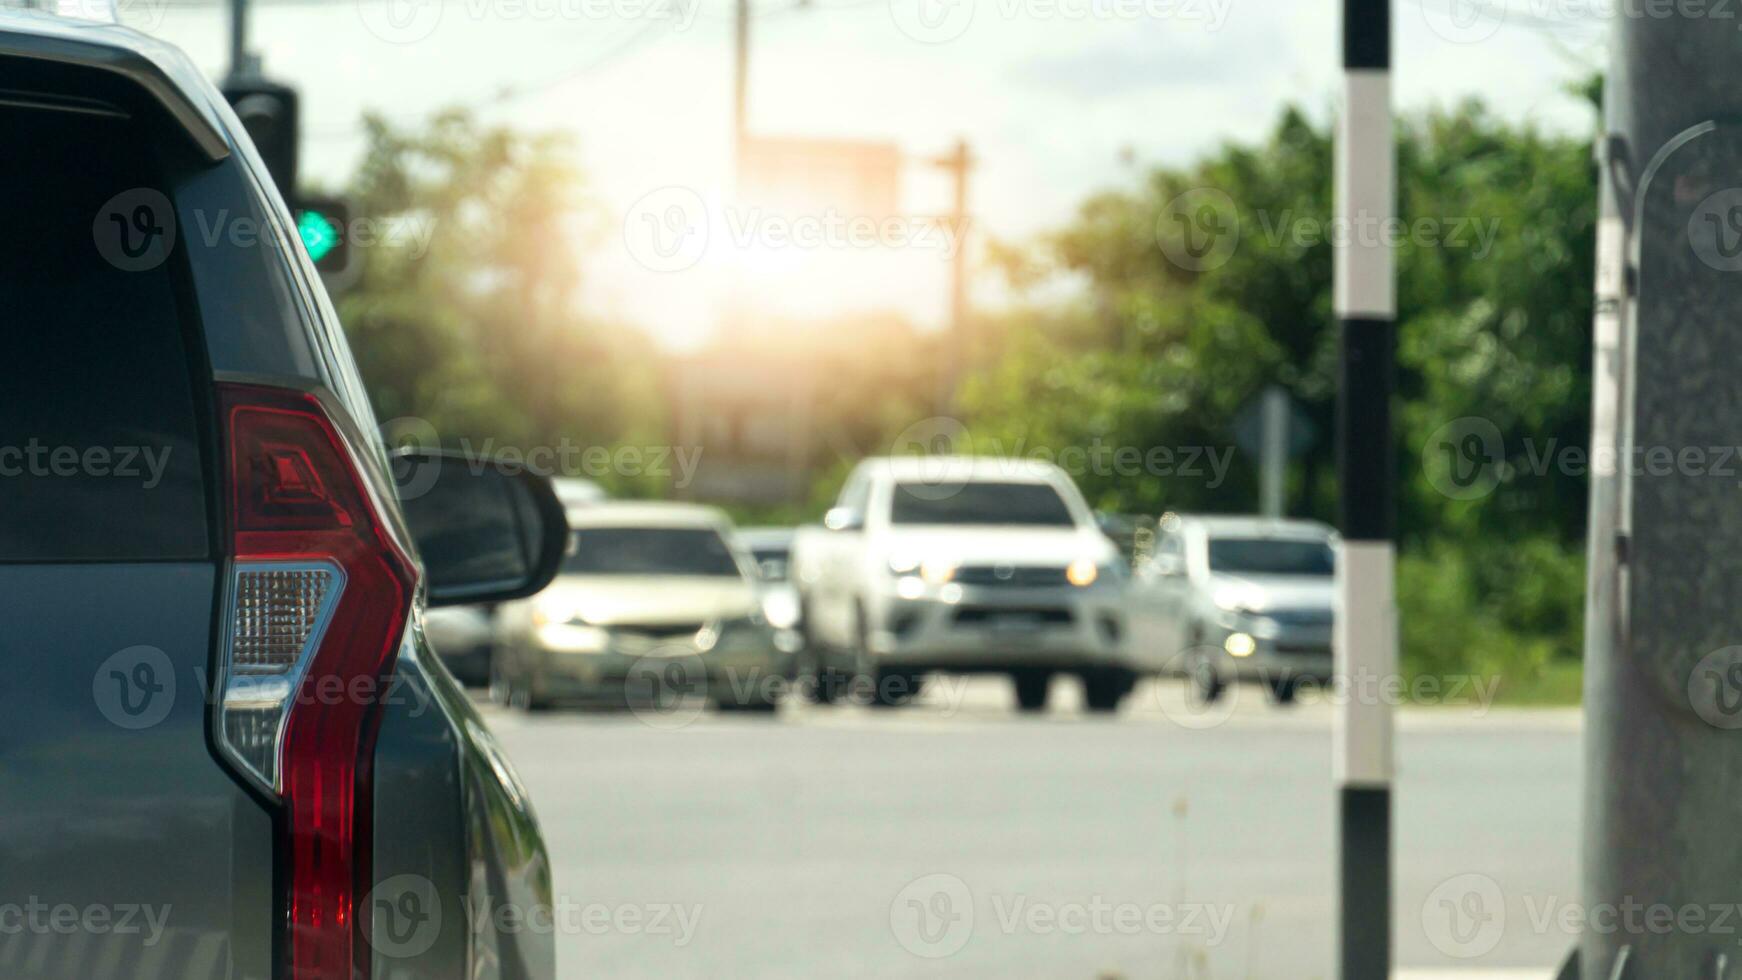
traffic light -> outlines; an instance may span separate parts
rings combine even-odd
[[[355,275],[353,244],[351,240],[352,221],[350,203],[340,197],[291,197],[291,207],[297,230],[307,253],[329,288],[335,290],[348,286]]]
[[[299,99],[297,91],[289,86],[254,75],[233,75],[222,85],[222,91],[254,143],[281,193],[288,199],[294,196],[297,185],[299,127]]]

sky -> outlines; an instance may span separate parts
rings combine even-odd
[[[583,300],[599,316],[637,323],[671,348],[694,347],[717,329],[724,306],[785,318],[890,308],[928,329],[947,322],[951,241],[928,218],[947,209],[950,184],[925,161],[965,139],[977,162],[969,185],[970,255],[988,237],[1017,242],[1068,221],[1081,200],[1098,190],[1130,184],[1147,164],[1186,164],[1224,143],[1260,140],[1290,102],[1329,119],[1339,92],[1338,0],[763,0],[752,0],[748,116],[753,134],[886,141],[904,154],[900,203],[909,220],[869,227],[849,206],[837,226],[797,227],[730,207],[733,5],[722,0],[254,0],[251,43],[269,73],[302,89],[305,175],[328,186],[344,184],[362,146],[356,121],[369,109],[409,125],[455,103],[479,107],[483,118],[529,130],[570,132],[604,227],[582,270]],[[1589,129],[1590,113],[1561,89],[1603,63],[1601,22],[1576,0],[1512,0],[1513,7],[1470,8],[1471,0],[1395,0],[1395,102],[1404,111],[1480,96],[1504,117],[1573,133]],[[215,78],[227,67],[228,12],[207,0],[122,0],[123,21],[181,46]]]

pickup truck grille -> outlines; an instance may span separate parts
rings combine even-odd
[[[1062,587],[1068,584],[1065,566],[1020,566],[1006,565],[967,565],[958,569],[954,581],[961,585],[983,587],[999,587],[1004,586],[1026,588]]]
[[[1328,626],[1332,624],[1333,612],[1330,608],[1321,607],[1317,608],[1303,608],[1270,610],[1264,613],[1266,617],[1282,625],[1295,626]]]
[[[1075,622],[1075,617],[1070,609],[1061,607],[962,606],[957,610],[954,620],[958,626],[978,627],[991,626],[1007,627],[1024,626],[1036,627],[1053,626],[1067,626]]]

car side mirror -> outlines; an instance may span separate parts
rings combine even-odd
[[[826,512],[823,523],[826,528],[832,531],[860,531],[864,529],[865,522],[863,513],[851,507],[834,507]]]
[[[548,478],[532,473],[523,466],[449,452],[408,449],[393,454],[390,459],[406,521],[424,564],[429,606],[497,602],[527,597],[544,589],[555,578],[567,546],[569,530],[565,513]]]

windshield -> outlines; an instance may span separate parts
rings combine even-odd
[[[1042,483],[969,482],[961,485],[938,485],[900,482],[895,486],[891,515],[892,524],[903,525],[1053,526],[1070,528],[1075,522],[1062,497],[1052,486]]]
[[[720,535],[711,528],[658,528],[603,527],[582,529],[573,533],[562,573],[572,575],[632,575],[741,577],[741,572],[731,551]]]
[[[1329,543],[1321,541],[1254,538],[1215,538],[1209,542],[1209,565],[1213,572],[1269,575],[1330,576],[1334,574],[1334,552]]]

